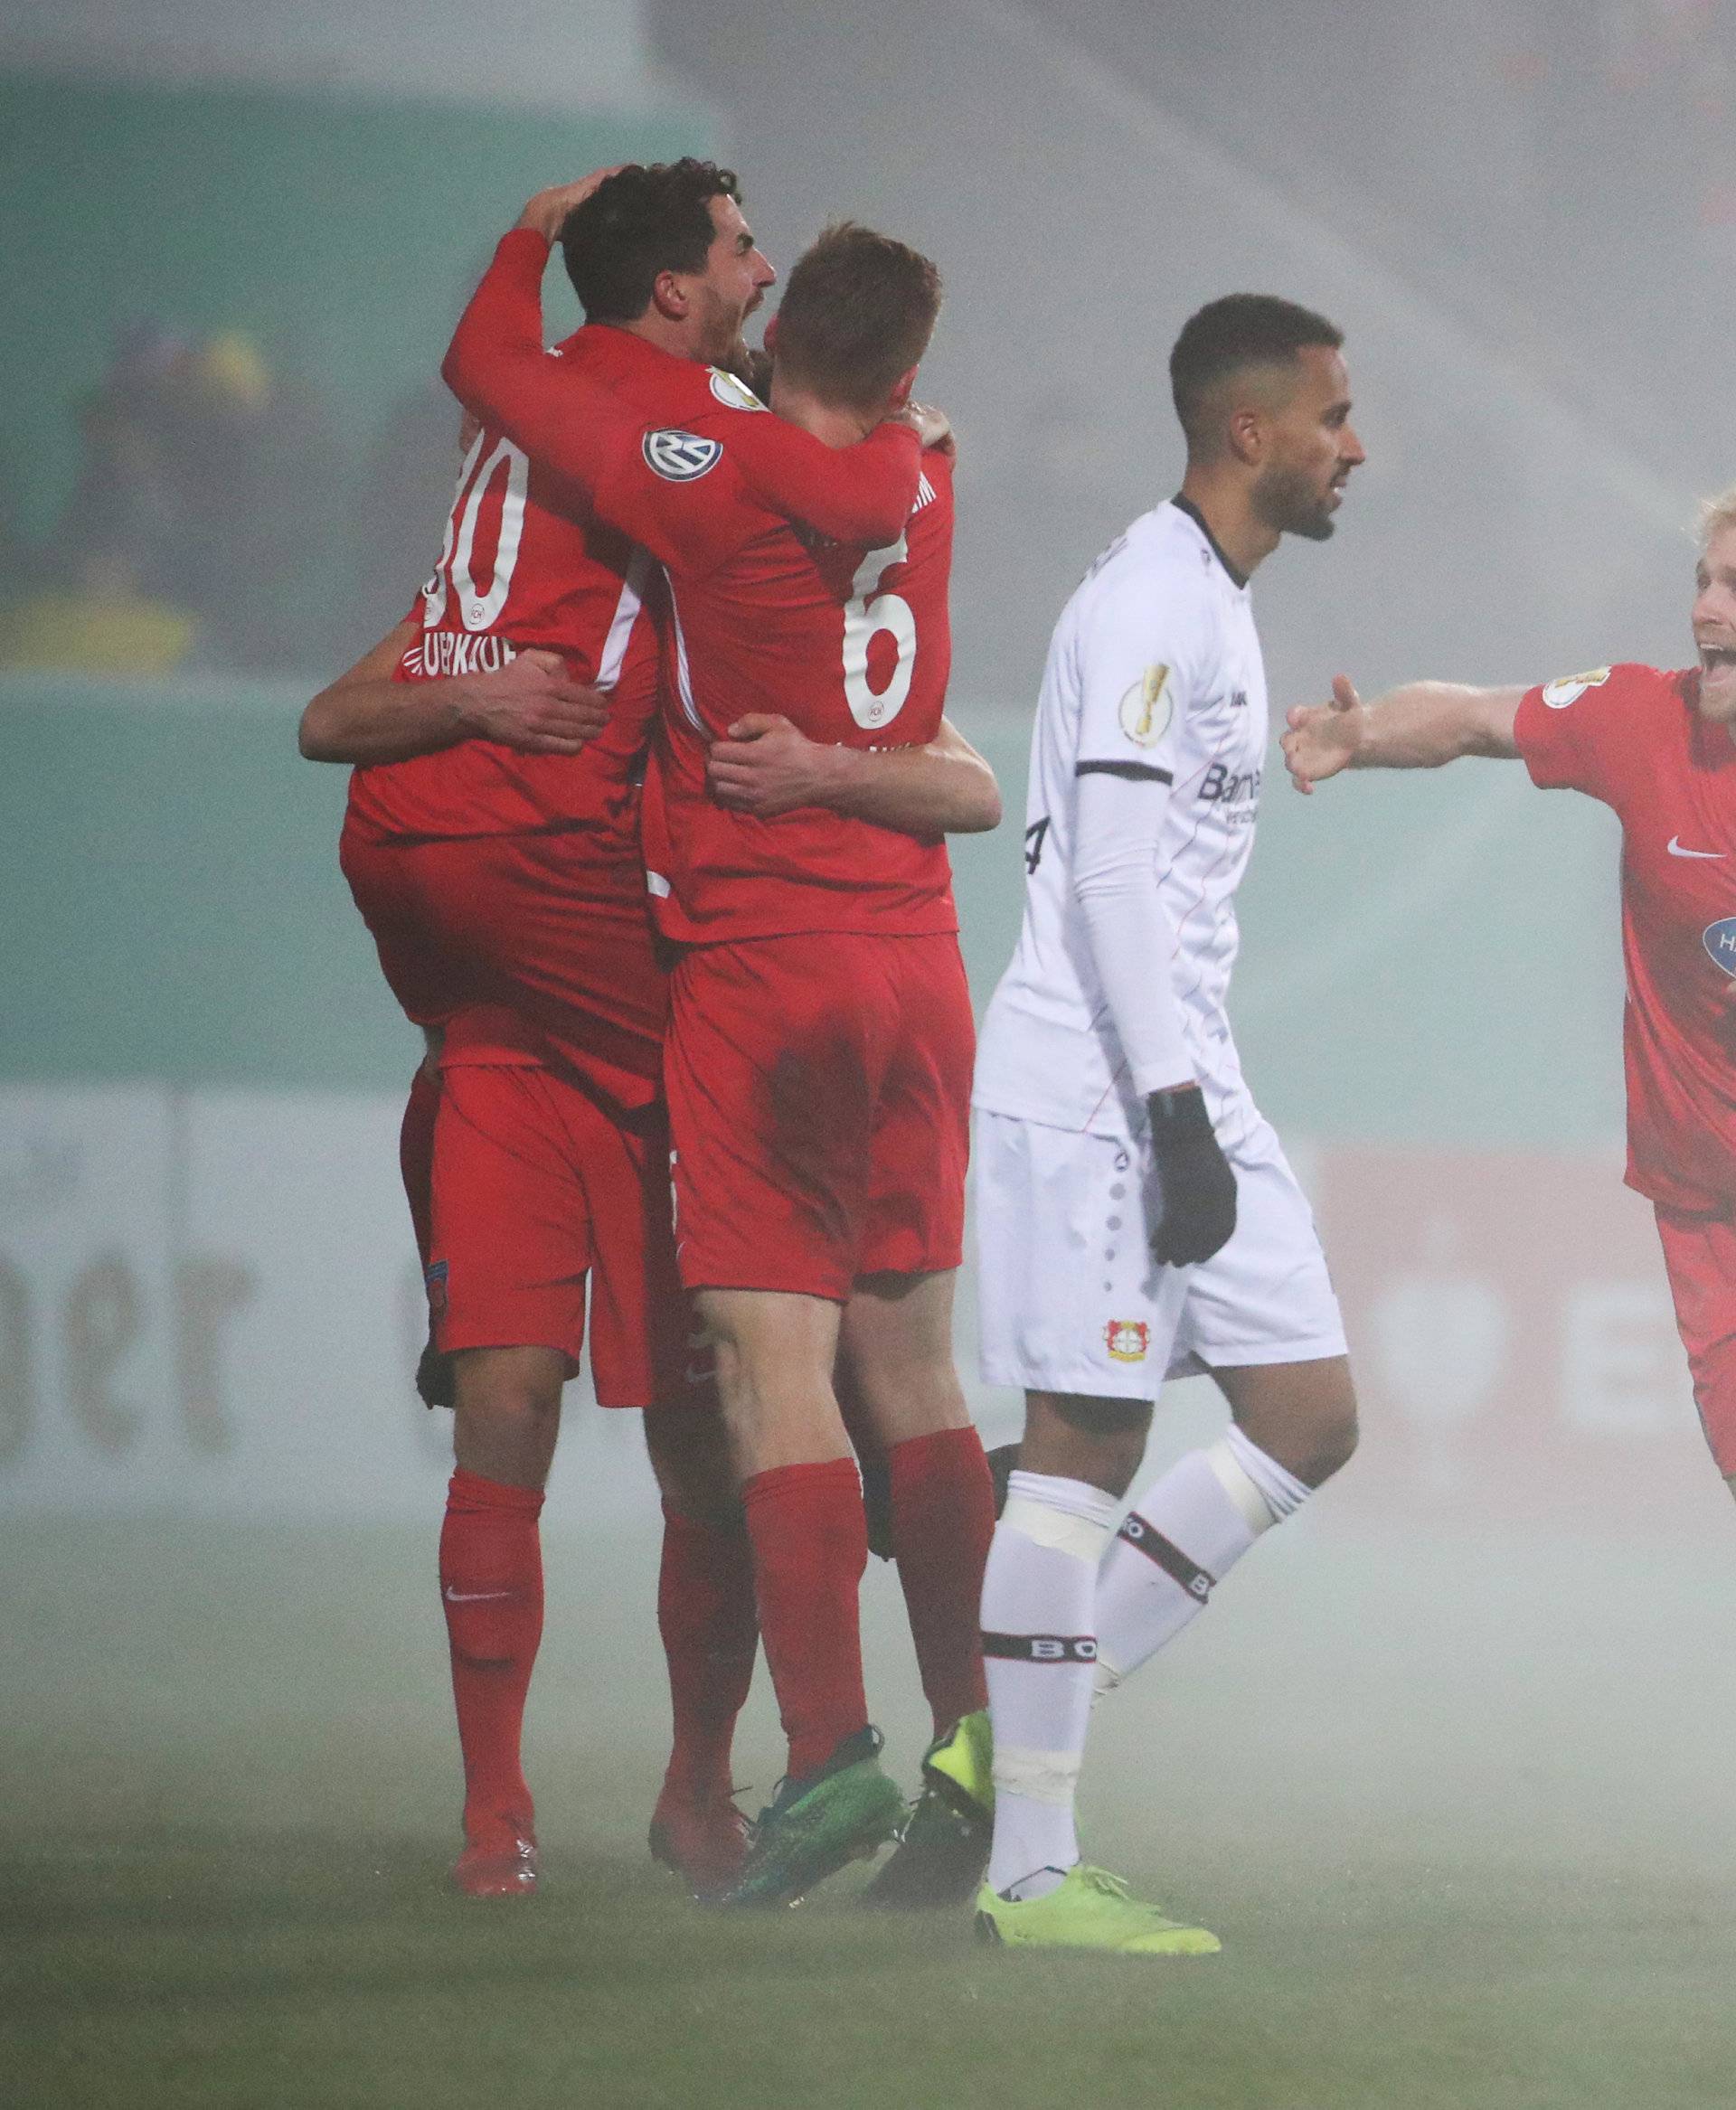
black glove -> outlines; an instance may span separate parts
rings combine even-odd
[[[1202,1090],[1194,1087],[1149,1094],[1147,1100],[1152,1144],[1164,1211],[1151,1239],[1152,1254],[1160,1264],[1180,1266],[1208,1260],[1229,1241],[1236,1224],[1236,1178],[1217,1142]]]

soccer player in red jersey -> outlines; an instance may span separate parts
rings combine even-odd
[[[405,1120],[403,1162],[440,1345],[455,1354],[457,1465],[441,1543],[441,1578],[467,1786],[459,1885],[479,1895],[522,1892],[535,1883],[533,1812],[520,1760],[521,1718],[542,1623],[537,1523],[564,1382],[577,1364],[591,1279],[593,1375],[605,1404],[642,1407],[666,1516],[659,1616],[669,1661],[676,1740],[654,1827],[654,1848],[704,1889],[733,1874],[742,1833],[728,1794],[730,1735],[751,1672],[757,1634],[745,1543],[715,1425],[709,1386],[696,1386],[667,1226],[667,1156],[658,1089],[666,985],[654,953],[637,844],[638,778],[657,692],[657,641],[642,615],[656,589],[647,560],[495,429],[482,428],[468,449],[439,562],[413,616],[307,709],[303,752],[355,763],[342,858],[391,984],[411,1019],[441,1033],[439,1078],[420,1070]],[[605,374],[627,400],[729,422],[750,399],[730,376],[696,362],[739,352],[741,323],[773,275],[753,243],[727,172],[687,164],[622,173],[608,212],[568,245],[576,284],[594,321],[560,349],[565,362]],[[847,458],[777,420],[760,418],[742,451],[835,532],[900,522],[916,488],[915,441],[890,430]],[[539,200],[540,221],[552,232],[588,185]],[[852,787],[834,770],[826,795],[847,805]]]
[[[1628,1141],[1627,1183],[1652,1201],[1703,1429],[1719,1469],[1736,1493],[1736,487],[1706,507],[1692,622],[1698,664],[1672,673],[1636,664],[1602,667],[1535,688],[1477,688],[1429,682],[1407,685],[1365,707],[1343,676],[1329,704],[1292,710],[1283,747],[1293,780],[1304,792],[1346,768],[1429,768],[1470,754],[1523,759],[1539,787],[1579,789],[1610,806],[1622,822],[1622,937],[1627,990],[1624,1029]]]
[[[661,930],[679,946],[665,1069],[674,1143],[679,1266],[712,1337],[752,1549],[762,1634],[789,1744],[788,1776],[759,1828],[736,1901],[785,1901],[887,1835],[901,1808],[866,1714],[856,1605],[866,1546],[862,1496],[833,1371],[841,1360],[859,1427],[890,1461],[892,1533],[926,1690],[939,1731],[984,1705],[976,1608],[993,1517],[989,1474],[951,1362],[951,1301],[960,1248],[973,1031],[944,845],[929,835],[807,807],[769,819],[734,810],[712,790],[744,721],[773,714],[816,739],[850,749],[926,746],[939,732],[949,663],[950,457],[930,450],[909,523],[873,545],[802,534],[767,507],[734,452],[735,433],[650,426],[581,373],[564,373],[540,356],[541,245],[524,229],[507,236],[458,328],[443,371],[464,404],[590,493],[597,511],[660,558],[672,576],[669,692],[647,788],[644,848]],[[773,408],[836,447],[852,446],[905,400],[939,309],[939,277],[925,258],[848,224],[825,233],[794,270],[770,345]],[[979,1842],[960,1839],[957,1886],[976,1880]]]

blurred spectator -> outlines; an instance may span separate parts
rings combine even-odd
[[[308,634],[320,627],[326,606],[324,570],[329,561],[336,454],[321,406],[310,390],[274,375],[259,345],[237,330],[193,343],[152,321],[125,331],[105,381],[78,406],[84,447],[75,490],[36,565],[30,589],[0,619],[0,664],[119,673],[160,673],[188,661],[242,673],[316,663],[321,648]]]

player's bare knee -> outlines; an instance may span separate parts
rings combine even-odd
[[[1020,1455],[1021,1470],[1085,1482],[1118,1496],[1126,1493],[1143,1456],[1153,1413],[1150,1402],[1077,1395],[1032,1392],[1027,1395],[1027,1421]]]

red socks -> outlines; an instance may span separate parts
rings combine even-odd
[[[461,1469],[451,1477],[439,1549],[439,1579],[450,1647],[453,1685],[466,1779],[464,1829],[467,1842],[492,1851],[510,1851],[514,1840],[534,1841],[534,1809],[521,1766],[521,1729],[526,1693],[542,1629],[543,1591],[538,1524],[542,1492],[497,1483]]]
[[[739,1522],[721,1526],[674,1512],[665,1501],[657,1613],[671,1690],[674,1738],[664,1792],[698,1804],[729,1797],[731,1788],[730,1764],[734,1726],[751,1683],[759,1640],[752,1552],[747,1533]]]
[[[866,1530],[856,1466],[851,1458],[777,1467],[750,1477],[742,1490],[762,1636],[789,1748],[788,1773],[797,1777],[818,1770],[842,1741],[865,1727],[867,1716],[861,1656],[858,1592],[866,1559]]]
[[[984,1570],[995,1526],[993,1484],[983,1446],[976,1428],[967,1427],[907,1439],[889,1452],[892,1545],[924,1690],[938,1734],[986,1704],[980,1643],[980,1602]]]
[[[420,1264],[425,1267],[429,1262],[431,1240],[431,1192],[434,1130],[440,1100],[440,1083],[425,1063],[419,1066],[412,1079],[401,1127],[400,1144],[401,1174],[410,1209]]]

